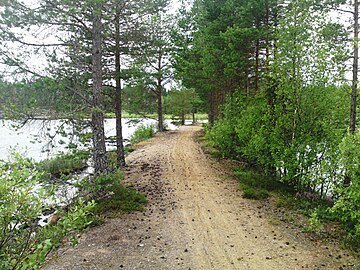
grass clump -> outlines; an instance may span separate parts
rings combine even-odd
[[[129,212],[138,211],[142,211],[144,206],[147,202],[147,201],[144,195],[131,188],[123,186],[121,182],[125,176],[119,168],[116,172],[99,175],[90,181],[83,181],[82,186],[83,191],[85,191],[95,197],[96,206],[94,212],[97,215],[104,216],[116,217]]]
[[[54,177],[59,177],[62,175],[67,175],[74,172],[79,171],[83,169],[87,166],[87,161],[90,156],[88,151],[77,151],[72,153],[60,155],[50,159],[40,161],[37,165],[38,170],[43,172],[49,174]]]
[[[121,185],[111,187],[112,195],[104,199],[98,200],[95,213],[102,215],[106,215],[112,217],[116,217],[128,212],[141,211],[143,210],[143,206],[147,203],[147,201],[144,195],[131,188],[125,187]]]
[[[259,200],[268,198],[271,192],[276,191],[283,191],[288,190],[288,187],[282,183],[271,177],[263,175],[255,171],[251,170],[247,170],[237,167],[234,173],[238,179],[240,183],[240,187],[243,192],[243,198],[255,199]]]
[[[130,138],[130,140],[131,144],[135,144],[145,140],[147,140],[153,137],[155,132],[154,131],[154,127],[152,126],[146,126],[142,125],[138,127]]]

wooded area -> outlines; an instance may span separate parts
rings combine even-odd
[[[73,123],[91,126],[92,155],[96,176],[112,172],[105,146],[104,117],[108,112],[116,115],[117,169],[126,166],[121,121],[123,111],[144,116],[157,113],[157,131],[164,131],[164,112],[176,116],[185,124],[185,115],[207,110],[209,121],[205,135],[209,143],[220,151],[222,157],[239,160],[290,187],[294,193],[317,198],[327,204],[326,214],[314,211],[314,218],[325,216],[343,223],[348,233],[347,239],[355,246],[360,247],[360,135],[357,124],[359,4],[357,0],[251,0],[243,1],[221,0],[194,0],[189,3],[183,0],[177,14],[168,14],[168,0],[115,1],[109,0],[37,0],[31,4],[17,0],[4,0],[0,6],[0,55],[1,73],[0,78],[1,108],[5,117],[22,121],[39,117],[60,118]],[[43,61],[39,68],[33,60]]]
[[[206,136],[213,146],[221,150],[222,156],[241,160],[256,167],[268,175],[279,179],[300,194],[322,198],[331,203],[327,214],[344,222],[350,230],[349,237],[357,243],[360,229],[358,206],[360,198],[358,179],[359,136],[356,117],[357,106],[358,68],[358,2],[334,1],[194,1],[191,11],[182,10],[178,26],[180,27],[175,58],[176,73],[186,87],[194,87],[201,97],[208,101],[210,127]],[[319,209],[314,215],[324,216]],[[336,19],[337,13],[342,19]],[[344,23],[346,16],[350,20]]]

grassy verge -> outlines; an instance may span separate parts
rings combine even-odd
[[[128,212],[139,211],[143,210],[143,207],[147,201],[144,195],[128,187],[124,187],[121,183],[124,177],[123,172],[119,169],[113,173],[109,173],[98,176],[91,181],[83,180],[80,187],[85,194],[90,194],[96,198],[95,200],[96,204],[94,210],[94,214],[101,216],[105,216],[116,217]]]
[[[239,181],[241,190],[243,191],[243,197],[251,199],[264,199],[268,198],[271,194],[275,192],[279,194],[291,194],[292,190],[286,185],[271,177],[262,174],[254,170],[241,168],[242,167],[238,167],[234,169],[234,174]]]
[[[265,175],[260,171],[255,169],[245,161],[237,160],[234,162],[239,165],[234,170],[234,175],[239,182],[239,190],[241,190],[244,198],[257,200],[267,207],[267,213],[269,217],[269,221],[275,225],[282,223],[291,224],[291,227],[295,227],[299,231],[316,240],[326,240],[331,239],[342,244],[347,249],[353,252],[354,256],[359,256],[360,252],[360,240],[353,230],[354,224],[347,224],[340,220],[333,210],[333,201],[319,198],[321,196],[308,192],[304,192],[300,193],[277,179]],[[203,150],[214,158],[220,161],[224,159],[224,155],[210,144],[204,135],[199,137]]]
[[[283,222],[297,226],[300,231],[307,234],[314,239],[335,239],[343,244],[347,248],[357,254],[360,250],[360,243],[358,238],[349,233],[347,229],[347,225],[342,223],[335,214],[331,211],[332,207],[332,203],[324,199],[321,199],[317,196],[311,196],[311,193],[301,193],[297,192],[290,187],[274,178],[262,174],[251,169],[238,168],[235,169],[234,174],[238,180],[240,189],[244,198],[259,200],[265,200],[270,203],[272,210],[271,218],[274,223]]]

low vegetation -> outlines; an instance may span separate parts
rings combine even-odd
[[[92,194],[97,194],[96,205],[94,212],[98,215],[104,215],[114,217],[121,215],[126,212],[139,211],[143,210],[143,206],[147,201],[144,195],[130,188],[124,187],[121,183],[122,178],[123,180],[124,175],[121,170],[118,170],[114,173],[106,174],[98,176],[93,182],[87,183],[83,186],[88,191]]]
[[[152,126],[148,126],[140,125],[135,131],[130,138],[130,140],[131,144],[135,144],[145,140],[147,140],[153,137],[155,132],[154,127]]]
[[[91,154],[87,151],[77,151],[71,153],[59,155],[55,157],[49,159],[43,160],[37,163],[37,168],[41,171],[48,174],[53,177],[58,177],[84,169],[87,165],[87,161]]]
[[[242,192],[242,196],[247,199],[266,200],[273,203],[274,209],[280,209],[273,211],[279,214],[279,220],[286,222],[290,222],[298,225],[302,232],[316,234],[317,237],[329,237],[342,238],[344,246],[356,252],[360,251],[360,241],[354,229],[356,222],[344,222],[344,219],[339,215],[333,200],[329,197],[323,198],[317,194],[312,192],[301,192],[297,191],[292,187],[280,181],[279,178],[269,176],[254,169],[238,167],[234,169],[234,174],[239,182],[239,187]]]
[[[265,199],[269,197],[271,193],[275,191],[280,192],[290,192],[291,188],[271,177],[262,174],[253,170],[248,169],[244,169],[240,167],[237,167],[234,172],[235,176],[239,179],[240,187],[243,192],[243,197],[251,199]]]
[[[81,160],[87,156],[78,154],[61,157],[57,157],[53,160],[36,164],[31,159],[25,159],[14,153],[10,161],[0,163],[0,231],[0,269],[39,269],[40,265],[44,263],[47,255],[65,240],[74,245],[77,243],[77,234],[91,226],[102,222],[102,216],[117,216],[127,212],[141,210],[146,201],[144,196],[132,189],[124,187],[121,182],[125,176],[120,169],[113,173],[103,174],[93,178],[87,178],[76,185],[80,189],[79,196],[65,208],[56,207],[51,201],[55,201],[54,189],[48,189],[43,185],[44,177],[50,173],[54,175],[71,172],[69,165],[64,172],[65,166],[59,169],[53,170],[53,166],[47,165],[59,161],[69,161],[73,158]],[[39,217],[49,209],[55,208],[56,212],[53,216],[55,221],[41,227],[38,223]]]

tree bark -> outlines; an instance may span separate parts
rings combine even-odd
[[[181,125],[185,125],[185,113],[182,113],[181,116]]]
[[[93,11],[92,34],[92,43],[93,48],[92,57],[92,78],[93,82],[92,91],[92,101],[93,105],[92,112],[92,120],[93,142],[93,154],[95,174],[98,174],[107,171],[108,167],[106,152],[104,125],[103,105],[102,82],[102,33],[101,10],[101,4],[96,4]]]
[[[259,91],[259,72],[260,61],[259,57],[260,51],[260,41],[261,40],[257,39],[256,44],[255,61],[255,95],[257,95]]]
[[[116,126],[116,131],[117,163],[119,167],[123,167],[126,165],[123,141],[122,124],[122,97],[121,74],[121,63],[120,40],[120,29],[119,14],[117,14],[115,25],[115,79],[116,83],[115,92],[115,104]]]
[[[210,128],[213,127],[215,121],[214,110],[214,90],[208,93],[208,106],[209,106],[208,110],[209,126]]]
[[[359,4],[358,0],[354,0],[354,47],[353,68],[352,90],[351,97],[350,119],[350,134],[354,134],[355,133],[356,125],[356,110],[357,97],[358,75],[358,62],[359,54],[358,37],[359,25],[358,20]]]
[[[162,73],[162,65],[161,67],[162,59],[162,54],[160,50],[159,53],[158,58],[158,62],[157,73],[158,71],[157,78],[157,83],[156,90],[157,98],[157,102],[158,122],[158,130],[159,132],[163,132],[164,131],[163,116],[163,111],[162,96],[163,92],[162,85],[163,80]]]
[[[158,130],[159,132],[163,132],[164,131],[163,116],[162,96],[162,88],[160,83],[157,87],[157,104],[158,122]]]

